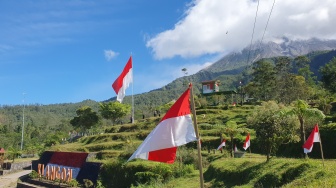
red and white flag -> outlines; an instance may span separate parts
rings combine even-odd
[[[218,146],[217,150],[222,150],[222,147],[224,147],[226,142],[226,140],[223,140],[221,144]]]
[[[135,158],[138,158],[155,161],[169,163],[174,163],[176,156],[177,147],[193,141],[197,140],[191,116],[190,111],[190,103],[189,101],[191,85],[173,105],[164,116],[156,127],[147,137],[128,160],[129,161]]]
[[[305,153],[310,153],[312,150],[314,141],[315,142],[320,142],[320,138],[319,133],[318,124],[316,124],[313,130],[306,141],[303,146],[304,152]]]
[[[133,82],[132,64],[132,56],[130,56],[130,57],[122,72],[112,85],[112,87],[116,93],[117,95],[117,100],[121,103],[123,99],[125,96],[126,90],[129,86],[129,84]]]
[[[249,146],[250,148],[250,135],[249,132],[246,138],[243,146],[244,150],[246,150]]]

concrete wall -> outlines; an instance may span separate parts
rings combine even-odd
[[[30,169],[31,167],[31,161],[27,161],[26,162],[22,162],[8,163],[4,163],[1,168],[5,170],[2,170],[2,174],[0,171],[0,175],[4,175],[12,173],[18,171],[25,169]]]

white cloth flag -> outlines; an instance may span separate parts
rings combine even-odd
[[[221,150],[223,146],[224,148],[226,141],[227,140],[223,140],[221,144],[218,146],[217,150]]]
[[[315,142],[320,142],[320,138],[319,133],[318,125],[316,124],[313,130],[306,141],[303,146],[304,152],[305,153],[310,153],[312,150],[314,141]]]
[[[132,64],[132,56],[130,56],[130,57],[122,72],[112,85],[112,87],[116,93],[117,95],[117,101],[119,101],[121,103],[126,94],[126,90],[129,86],[129,84],[133,82]]]
[[[155,161],[169,163],[174,163],[176,157],[176,153],[177,147],[193,141],[197,140],[193,124],[190,113],[190,105],[189,98],[191,85],[173,105],[168,111],[156,127],[147,137],[144,141],[137,149],[129,159],[129,161],[135,158],[138,158]]]
[[[250,148],[250,134],[248,134],[246,138],[243,146],[244,150],[246,150],[249,146]]]

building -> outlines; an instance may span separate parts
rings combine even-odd
[[[214,80],[209,80],[211,81],[203,81],[202,84],[202,94],[208,94],[212,93],[219,92],[219,90],[218,81]]]

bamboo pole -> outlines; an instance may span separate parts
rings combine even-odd
[[[200,138],[198,129],[197,122],[196,114],[194,101],[193,92],[192,84],[190,82],[189,86],[190,90],[190,99],[192,111],[193,115],[194,127],[196,135],[197,141],[197,148],[198,152],[199,166],[200,184],[200,188],[204,188],[204,182],[203,173],[202,160],[201,151]]]
[[[323,165],[324,168],[324,158],[322,146],[322,141],[320,136],[320,132],[318,132],[320,143],[319,141],[320,145],[321,154]]]

